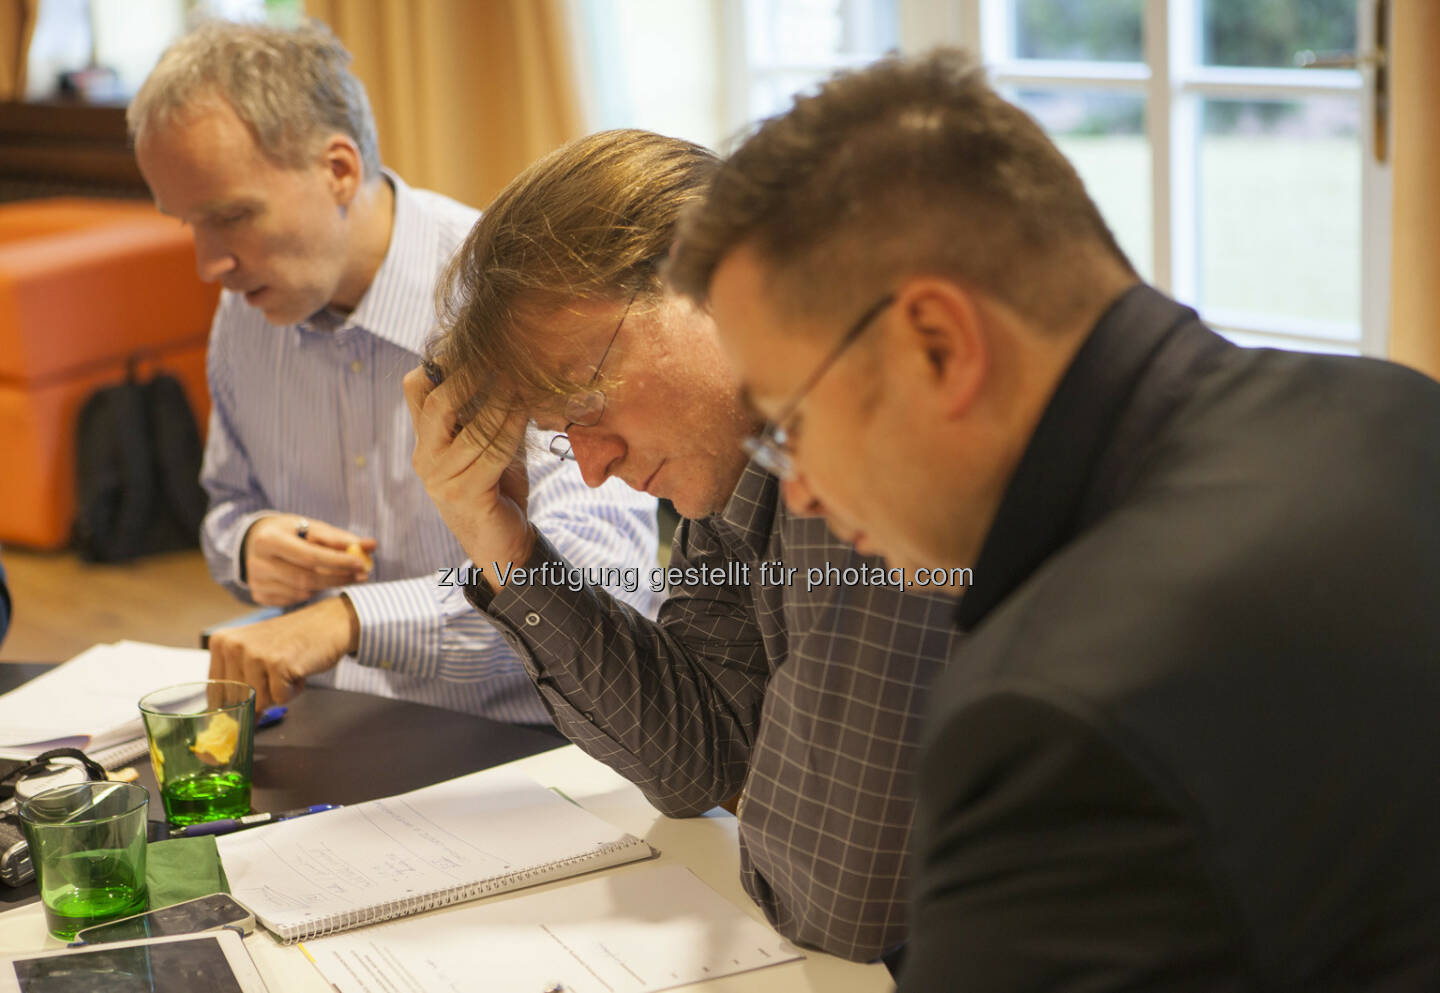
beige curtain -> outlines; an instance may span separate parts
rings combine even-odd
[[[1392,251],[1390,326],[1390,355],[1394,359],[1440,379],[1440,108],[1440,4],[1432,0],[1392,0],[1390,60],[1392,85],[1393,166]]]
[[[33,34],[40,0],[0,0],[0,101],[22,100],[24,96],[29,45]]]
[[[382,160],[411,184],[436,190],[481,208],[515,175],[536,158],[582,132],[563,0],[306,0],[306,13],[328,23],[355,56],[354,69],[367,87],[379,133]]]

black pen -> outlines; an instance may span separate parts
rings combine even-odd
[[[278,813],[258,813],[239,818],[228,818],[175,828],[170,833],[170,838],[226,834],[237,830],[290,819],[337,808],[341,805],[327,804],[317,804]]]

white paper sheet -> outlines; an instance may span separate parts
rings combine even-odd
[[[178,683],[207,679],[209,668],[209,652],[124,641],[94,647],[0,697],[0,754],[16,757],[32,756],[51,747],[70,745],[90,750],[144,737],[144,732],[137,701],[149,692]]]
[[[663,865],[635,868],[504,901],[476,904],[306,942],[303,947],[329,982],[342,993],[420,993],[484,989],[496,993],[540,993],[560,987],[567,993],[647,993],[802,958],[802,953],[768,926],[751,918],[706,886],[682,865]]]
[[[286,940],[416,912],[435,906],[518,888],[651,856],[650,846],[552,792],[516,770],[501,767],[472,774],[404,794],[219,837],[216,842],[234,895],[268,928]]]

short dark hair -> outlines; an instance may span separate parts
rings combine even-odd
[[[942,49],[919,58],[888,57],[868,67],[834,76],[812,95],[798,97],[788,112],[765,121],[720,167],[704,200],[686,213],[666,275],[677,289],[703,304],[716,268],[731,251],[747,245],[767,269],[775,301],[783,306],[823,313],[850,311],[905,275],[923,272],[947,276],[995,296],[1027,317],[1044,322],[1060,319],[1085,296],[1099,262],[1134,273],[1070,163],[1029,116],[993,91],[977,64],[962,51]]]

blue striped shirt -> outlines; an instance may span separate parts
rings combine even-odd
[[[346,317],[324,313],[299,324],[276,328],[237,294],[224,292],[213,322],[207,361],[213,405],[201,479],[211,499],[201,541],[213,577],[242,599],[249,599],[237,558],[247,528],[267,513],[290,512],[330,523],[377,541],[371,582],[342,588],[360,618],[359,652],[312,682],[414,701],[514,722],[548,722],[548,715],[512,648],[463,597],[463,572],[450,582],[445,570],[470,565],[412,470],[414,435],[399,382],[415,365],[435,322],[433,291],[440,273],[479,213],[441,195],[411,188],[387,171],[395,190],[395,215],[388,252],[360,304]],[[549,437],[530,429],[529,518],[574,565],[638,567],[643,578],[656,563],[655,501],[613,479],[597,490],[586,487],[574,463],[561,463],[545,450]],[[609,589],[652,617],[660,599],[643,581],[633,593]]]

